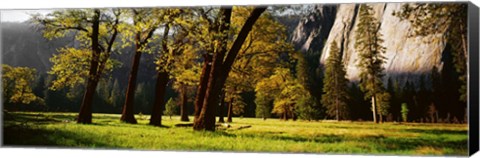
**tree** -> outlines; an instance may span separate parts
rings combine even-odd
[[[134,116],[134,98],[136,87],[136,82],[139,64],[142,53],[148,52],[149,47],[148,45],[152,39],[154,33],[160,25],[162,16],[159,13],[160,11],[156,9],[131,9],[130,11],[132,15],[133,25],[126,30],[133,33],[127,32],[124,33],[125,38],[134,38],[134,42],[135,52],[133,56],[131,71],[130,71],[126,93],[126,97],[122,112],[121,121],[128,123],[136,124],[137,122]]]
[[[290,80],[287,80],[282,88],[282,89],[279,96],[274,101],[274,106],[272,112],[282,117],[283,120],[287,120],[291,117],[295,121],[298,116],[295,115],[298,104],[297,105],[298,100],[306,96],[308,92],[306,90],[301,84],[295,81]]]
[[[258,19],[247,37],[232,66],[232,69],[228,76],[224,89],[227,98],[239,98],[232,101],[226,100],[229,109],[242,109],[238,107],[245,104],[243,101],[239,102],[240,99],[243,99],[241,95],[254,90],[256,83],[263,78],[271,76],[274,68],[280,66],[281,55],[284,54],[293,52],[293,46],[287,42],[285,27],[274,19],[270,12],[266,12]],[[250,12],[250,8],[236,7],[232,13],[231,32],[239,32],[242,24],[244,23]],[[229,112],[228,119],[230,121],[234,112]],[[230,39],[228,42],[228,46],[230,46],[234,43]]]
[[[294,63],[296,63],[294,68],[296,81],[301,85],[304,90],[306,90],[304,95],[299,98],[296,102],[295,107],[295,112],[299,118],[307,120],[317,120],[320,116],[320,109],[321,111],[320,103],[317,99],[318,94],[316,88],[312,88],[319,85],[318,83],[315,83],[315,79],[317,79],[317,73],[315,73],[316,69],[311,67],[316,67],[319,65],[313,66],[315,62],[311,62],[313,61],[307,57],[313,55],[308,53],[304,54],[300,52],[297,52],[290,54],[293,58]]]
[[[124,98],[122,93],[121,92],[120,86],[118,82],[118,78],[117,80],[116,78],[113,84],[113,85],[109,99],[113,107],[120,107],[121,105],[121,101],[122,99],[120,98]]]
[[[211,64],[211,66],[203,66],[206,68],[202,72],[197,95],[196,104],[196,110],[200,110],[194,121],[194,130],[204,130],[215,131],[215,114],[218,98],[219,95],[223,87],[237,55],[249,33],[256,21],[266,9],[265,7],[255,7],[237,35],[231,47],[227,52],[226,46],[228,37],[227,31],[229,30],[230,20],[232,9],[230,8],[224,8],[220,9],[219,16],[220,21],[217,33],[222,34],[217,42],[217,51],[213,53],[212,62],[204,62],[204,64]],[[205,71],[209,69],[211,70],[209,72]],[[207,78],[203,76],[210,76]]]
[[[176,114],[177,112],[177,108],[178,106],[176,102],[171,98],[167,101],[166,105],[166,109],[164,110],[164,114],[169,116],[171,120],[172,115]]]
[[[92,123],[92,103],[94,94],[99,80],[104,72],[106,62],[109,58],[115,46],[117,45],[115,41],[119,32],[119,25],[121,25],[120,17],[121,13],[119,9],[79,9],[77,10],[59,10],[49,14],[44,17],[38,14],[33,16],[32,18],[34,22],[40,24],[42,27],[44,37],[50,39],[63,37],[71,33],[76,33],[75,37],[82,45],[81,47],[91,49],[91,55],[89,59],[90,64],[89,64],[86,90],[83,98],[77,122],[80,123]],[[64,77],[57,77],[57,79],[61,79]]]
[[[317,103],[312,96],[308,95],[305,95],[298,100],[296,104],[297,105],[295,111],[296,109],[297,114],[300,119],[308,120],[309,121],[314,120],[318,120],[320,116],[319,109]]]
[[[270,93],[269,95],[273,97],[273,106],[272,113],[274,113],[281,117],[281,119],[286,120],[290,118],[296,119],[295,111],[298,107],[297,102],[302,98],[308,95],[308,93],[304,87],[300,83],[291,73],[290,69],[286,68],[276,68],[273,75],[259,82],[256,87],[257,93],[263,94]]]
[[[255,113],[256,111],[256,117],[263,118],[263,120],[265,120],[270,117],[271,117],[272,105],[272,103],[273,99],[272,99],[266,94],[258,93],[257,91],[255,99],[256,108]]]
[[[12,67],[6,64],[2,64],[2,75],[3,103],[4,105],[9,104],[15,104],[19,103],[24,104],[29,104],[35,102],[40,103],[38,104],[43,104],[43,99],[35,95],[32,90],[32,86],[34,83],[36,70],[32,68],[24,67]]]
[[[171,74],[170,70],[171,70],[175,61],[175,55],[182,51],[184,46],[186,42],[194,42],[189,39],[191,38],[186,38],[190,31],[193,31],[193,27],[196,22],[192,18],[189,9],[165,9],[164,19],[163,23],[163,34],[160,40],[161,44],[158,53],[156,53],[156,59],[155,63],[157,66],[157,73],[155,89],[155,98],[154,102],[151,116],[149,125],[161,126],[162,112],[164,108],[165,104],[165,97],[167,85],[170,80]],[[188,21],[194,24],[191,24],[186,21]]]
[[[407,122],[408,120],[408,114],[409,110],[407,105],[406,103],[402,103],[401,107],[401,111],[402,117],[403,122]]]
[[[238,91],[236,92],[226,92],[226,96],[225,98],[228,110],[227,113],[227,122],[233,122],[232,118],[234,114],[235,115],[239,115],[243,113],[245,108],[246,104],[243,99],[240,93]]]
[[[338,48],[336,41],[334,41],[331,46],[329,54],[325,67],[325,73],[323,82],[324,84],[323,90],[324,94],[322,96],[322,105],[327,107],[327,113],[330,117],[334,117],[337,120],[343,120],[348,118],[348,111],[347,102],[349,98],[348,95],[348,80],[346,77],[346,71],[343,65],[342,60],[342,55]]]
[[[189,121],[187,108],[187,104],[189,101],[189,96],[191,96],[189,92],[192,92],[192,88],[198,85],[200,66],[197,62],[200,58],[197,51],[198,51],[192,44],[188,43],[182,47],[181,51],[180,51],[174,55],[174,61],[172,64],[171,70],[169,70],[170,76],[174,81],[173,87],[179,95],[179,100],[180,109],[181,121]]]
[[[183,11],[179,9],[131,9],[129,13],[130,13],[133,20],[133,24],[129,27],[125,33],[125,38],[134,38],[133,42],[135,47],[135,52],[133,56],[131,72],[130,72],[126,94],[126,98],[122,114],[121,120],[128,123],[136,123],[133,113],[133,107],[134,93],[136,82],[138,70],[140,62],[141,55],[144,53],[151,53],[153,49],[150,44],[157,39],[159,36],[154,36],[154,32],[158,30],[163,24],[168,25],[172,22],[174,18],[180,14]],[[168,33],[169,29],[163,30]]]
[[[390,108],[390,103],[391,95],[387,92],[385,90],[385,92],[378,94],[378,96],[377,103],[376,103],[378,111],[379,119],[380,122],[384,122],[384,117],[390,114],[389,112]]]
[[[50,59],[50,61],[53,65],[47,73],[56,77],[53,81],[52,79],[49,89],[54,90],[60,90],[64,88],[71,89],[67,94],[71,98],[77,94],[73,94],[77,92],[73,89],[80,89],[85,86],[88,79],[90,63],[90,59],[91,51],[88,49],[80,49],[69,47],[61,48],[58,50],[58,54],[54,54]],[[120,65],[118,61],[111,59],[107,59],[103,68],[104,74],[111,72],[114,68]]]
[[[377,102],[378,96],[382,94],[384,90],[382,79],[384,75],[383,70],[384,70],[383,65],[386,59],[383,55],[385,49],[382,45],[383,41],[381,37],[383,37],[379,30],[379,23],[373,16],[374,12],[371,6],[364,4],[360,5],[359,18],[359,22],[357,26],[356,33],[357,40],[355,42],[355,48],[358,53],[359,51],[359,62],[357,66],[360,68],[360,86],[361,90],[365,93],[365,99],[371,98],[372,109],[373,117],[373,122],[378,123],[377,117],[378,113],[377,106]]]

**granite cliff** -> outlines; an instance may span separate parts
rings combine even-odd
[[[387,59],[385,66],[386,80],[389,78],[395,79],[402,83],[408,81],[418,83],[419,78],[422,74],[428,76],[434,66],[441,70],[443,65],[442,55],[446,47],[446,43],[441,34],[434,35],[426,37],[411,37],[412,28],[408,21],[401,21],[391,13],[401,10],[402,3],[378,3],[371,4],[375,12],[375,16],[380,23],[380,30],[383,35],[384,42],[383,46],[387,49],[384,55]],[[320,52],[320,66],[325,63],[328,57],[331,43],[335,40],[339,45],[340,49],[343,53],[343,59],[347,72],[347,78],[351,81],[358,81],[359,70],[357,66],[358,60],[358,54],[355,49],[356,32],[355,31],[357,26],[359,6],[358,4],[338,4],[340,5],[322,6],[316,6],[315,10],[317,13],[303,18],[294,31],[292,42],[299,51],[306,52]],[[335,15],[328,15],[334,18],[327,18],[323,16],[333,13]],[[329,30],[328,32],[323,30]]]

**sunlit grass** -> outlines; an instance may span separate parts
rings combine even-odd
[[[160,150],[189,151],[230,151],[253,152],[291,152],[314,153],[361,154],[374,154],[427,155],[467,155],[467,125],[453,124],[426,124],[410,123],[406,124],[394,123],[375,124],[368,122],[341,122],[321,121],[317,122],[299,121],[281,121],[277,119],[269,119],[265,120],[253,118],[235,118],[231,128],[219,129],[215,132],[201,132],[195,131],[190,127],[174,127],[175,124],[181,123],[179,117],[163,117],[163,127],[148,126],[148,115],[136,116],[140,123],[133,125],[119,122],[120,115],[114,114],[94,114],[94,124],[88,125],[76,124],[74,120],[76,113],[10,113],[4,122],[4,135],[5,145],[72,147],[87,148]],[[239,127],[251,125],[251,128],[238,129]]]

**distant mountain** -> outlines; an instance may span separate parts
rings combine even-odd
[[[31,24],[25,22],[23,23],[15,23],[10,22],[6,23],[1,23],[0,27],[2,32],[1,42],[2,48],[1,52],[2,54],[2,63],[14,66],[19,66],[35,68],[39,74],[46,74],[51,68],[52,64],[49,60],[54,54],[58,53],[57,49],[64,47],[69,47],[78,46],[78,43],[74,42],[73,36],[68,36],[64,38],[51,40],[51,42],[43,37],[41,31]],[[130,71],[131,63],[133,48],[130,47],[120,50],[121,54],[113,54],[112,58],[122,62],[122,66],[116,69],[112,72],[112,78],[117,78],[122,85],[127,83],[128,72]],[[141,60],[141,64],[139,73],[139,82],[155,81],[153,79],[155,75],[155,69],[154,58],[152,54],[144,54]]]
[[[26,23],[12,23],[1,23],[0,27],[1,29],[1,43],[2,63],[7,64],[13,66],[20,66],[34,68],[40,73],[44,73],[51,67],[51,63],[49,60],[56,51],[57,49],[66,45],[72,45],[73,38],[65,38],[49,41],[43,37],[39,31],[36,31],[36,29],[33,25]]]

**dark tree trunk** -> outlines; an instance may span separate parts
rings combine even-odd
[[[219,114],[219,121],[217,122],[222,123],[226,122],[224,120],[224,116],[225,100],[225,91],[222,91],[222,93],[220,97]]]
[[[297,115],[295,114],[295,110],[294,108],[291,112],[292,116],[292,120],[295,121],[297,120]]]
[[[188,122],[189,120],[187,110],[187,106],[186,108],[188,99],[187,96],[187,90],[185,85],[181,85],[180,96],[181,103],[180,107],[181,113],[181,121],[186,121]]]
[[[215,112],[220,91],[223,86],[218,76],[221,76],[222,70],[221,72],[224,56],[225,58],[228,36],[227,31],[229,30],[230,20],[232,8],[222,8],[219,15],[221,16],[221,24],[218,31],[219,33],[224,32],[222,36],[219,40],[219,45],[215,46],[219,48],[217,52],[214,53],[211,69],[209,74],[209,78],[207,86],[205,90],[205,95],[202,101],[203,103],[200,113],[198,117],[194,122],[193,130],[204,130],[215,131]]]
[[[230,123],[234,121],[232,120],[233,110],[233,99],[229,99],[231,100],[226,104],[228,104],[228,108],[227,121],[228,122]]]
[[[219,92],[217,89],[220,83],[217,82],[219,82],[218,78],[215,77],[221,72],[217,70],[221,68],[219,61],[219,60],[223,59],[223,56],[218,54],[214,54],[213,64],[211,70],[209,79],[205,94],[202,109],[198,118],[198,119],[195,120],[194,125],[194,129],[197,130],[205,130],[214,131],[215,129],[215,112],[217,104]]]
[[[376,108],[376,104],[374,103],[376,103],[376,99],[375,96],[372,96],[372,106],[373,120],[374,123],[378,123],[377,116]]]
[[[160,126],[162,125],[162,115],[165,104],[165,99],[164,101],[166,91],[165,91],[167,86],[169,73],[162,71],[157,74],[157,78],[155,90],[155,98],[152,112],[149,125]]]
[[[161,126],[162,124],[162,116],[165,105],[165,97],[166,89],[169,79],[169,72],[164,70],[160,70],[157,74],[157,78],[155,90],[155,98],[152,112],[149,124],[155,126]],[[169,30],[169,25],[166,25],[165,28],[163,35],[162,42],[162,49],[163,53],[166,53],[168,49],[167,47],[167,43]]]
[[[134,57],[130,74],[128,82],[128,88],[127,86],[125,105],[124,103],[121,119],[121,121],[128,123],[136,124],[138,122],[137,121],[134,116],[134,97],[136,85],[136,81],[139,64],[142,52],[136,51],[134,55]],[[139,40],[139,34],[138,33],[135,40]],[[136,45],[136,49],[140,49],[138,45]]]
[[[138,123],[134,116],[134,103],[136,86],[136,82],[138,70],[139,65],[142,53],[141,49],[146,45],[148,40],[152,37],[153,34],[156,29],[156,27],[152,27],[148,32],[146,37],[142,39],[142,32],[140,31],[136,32],[135,37],[135,51],[134,58],[133,58],[131,71],[129,77],[127,89],[126,94],[126,98],[123,109],[121,119],[121,121],[134,124]],[[135,9],[133,9],[134,15],[134,24],[135,26],[138,21],[138,20],[142,18]],[[168,31],[168,29],[165,30]]]
[[[91,50],[92,48],[92,58],[90,62],[89,77],[88,77],[86,90],[84,95],[80,109],[79,115],[77,119],[77,123],[81,123],[88,124],[92,123],[92,108],[93,96],[98,83],[97,70],[99,64],[98,62],[100,57],[101,51],[99,47],[99,38],[98,40],[99,32],[100,14],[100,10],[96,9],[94,10],[95,14],[93,18],[92,27],[92,33],[90,37],[91,39],[92,45]]]
[[[205,96],[206,88],[208,84],[209,76],[211,68],[212,56],[213,55],[206,54],[205,56],[205,60],[203,65],[201,74],[200,79],[200,83],[197,89],[197,91],[194,106],[194,122],[200,116],[201,110],[203,106],[203,101]]]

